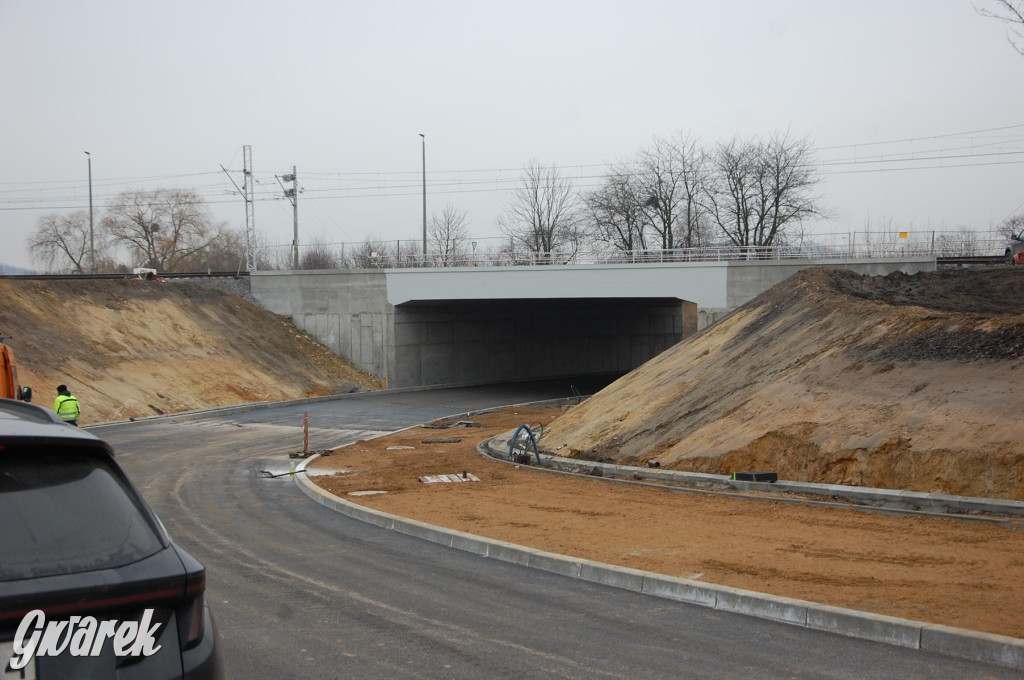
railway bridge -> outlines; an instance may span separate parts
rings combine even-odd
[[[249,278],[252,295],[274,313],[290,316],[296,324],[367,372],[387,378],[388,387],[506,382],[562,376],[627,372],[707,326],[799,270],[814,266],[841,267],[863,274],[882,275],[898,271],[910,274],[936,269],[935,257],[907,257],[880,259],[729,261],[533,266],[253,272]]]

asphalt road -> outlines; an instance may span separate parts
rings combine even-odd
[[[582,582],[460,552],[348,519],[307,499],[288,477],[263,479],[260,469],[288,470],[287,453],[301,448],[303,413],[309,411],[311,449],[340,445],[378,431],[390,431],[443,416],[492,406],[569,395],[568,385],[546,384],[360,395],[345,399],[188,420],[164,419],[90,428],[115,446],[118,458],[178,543],[208,567],[208,597],[219,627],[221,646],[231,677],[245,680],[303,678],[387,679],[576,678],[851,678],[1018,678],[1013,671],[783,625]]]

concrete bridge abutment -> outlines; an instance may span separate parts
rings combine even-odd
[[[421,269],[254,272],[250,278],[251,293],[268,310],[291,317],[296,325],[363,370],[387,379],[390,387],[504,382],[568,376],[627,372],[702,329],[799,270],[813,266],[836,266],[875,276],[900,271],[909,274],[936,269],[934,258],[822,262],[803,260]]]

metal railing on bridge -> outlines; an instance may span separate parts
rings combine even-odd
[[[427,255],[402,246],[412,241],[390,241],[390,249],[385,248],[385,242],[369,256],[347,261],[344,266],[365,269],[535,266],[586,265],[616,265],[646,263],[664,263],[789,260],[831,260],[903,258],[911,257],[964,258],[1001,255],[1005,248],[1005,239],[958,233],[948,234],[928,232],[882,239],[875,235],[853,233],[826,242],[818,239],[795,245],[751,246],[719,245],[665,249],[624,250],[605,245],[585,248],[538,252],[507,245],[500,250],[480,251],[457,251],[443,255],[428,250]]]

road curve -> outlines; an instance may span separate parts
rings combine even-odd
[[[208,567],[208,596],[218,623],[229,676],[242,679],[333,678],[358,679],[603,678],[1019,678],[1013,671],[833,635],[664,600],[553,575],[452,550],[343,517],[307,499],[288,477],[263,479],[260,469],[287,470],[287,453],[301,448],[303,412],[310,413],[310,448],[336,446],[379,431],[389,431],[444,416],[493,406],[570,395],[568,385],[548,384],[365,394],[338,400],[187,420],[173,418],[96,427],[93,431],[113,445],[123,466],[179,543]]]

